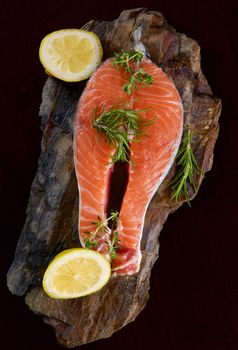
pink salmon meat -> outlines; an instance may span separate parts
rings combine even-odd
[[[110,181],[114,166],[111,160],[116,148],[107,142],[104,136],[98,134],[92,125],[95,111],[99,114],[110,109],[120,101],[123,101],[123,108],[140,111],[144,120],[155,120],[152,124],[146,127],[145,135],[141,137],[140,142],[132,142],[130,147],[131,163],[128,167],[129,174],[128,182],[121,206],[117,227],[119,246],[116,253],[116,258],[110,260],[113,271],[118,274],[133,274],[139,271],[141,256],[140,244],[147,207],[158,188],[168,173],[173,163],[181,141],[183,126],[183,108],[179,94],[172,80],[163,70],[147,59],[143,59],[139,66],[152,76],[154,82],[150,85],[137,87],[130,95],[122,89],[124,84],[128,83],[127,76],[121,69],[116,69],[111,59],[107,59],[96,71],[89,80],[79,102],[76,114],[74,133],[74,159],[79,191],[79,233],[80,241],[83,247],[89,232],[95,231],[95,223],[99,216],[102,220],[106,220],[108,215],[107,210],[110,191]],[[108,228],[98,236],[98,245],[95,249],[110,258],[108,251],[108,243],[112,231]]]

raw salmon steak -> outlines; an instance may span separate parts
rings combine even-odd
[[[129,95],[123,90],[123,86],[128,82],[125,72],[117,69],[112,63],[112,59],[107,59],[98,69],[89,80],[79,102],[76,114],[74,133],[74,159],[79,191],[79,235],[82,246],[84,246],[89,233],[95,231],[95,222],[99,216],[103,220],[107,220],[107,214],[110,189],[110,181],[114,168],[112,157],[116,150],[114,146],[109,144],[104,137],[99,137],[92,125],[95,112],[100,113],[111,109],[121,101],[124,108],[140,111],[141,117],[146,121],[153,121],[142,135],[139,142],[131,142],[130,147],[131,162],[128,166],[128,181],[120,210],[117,228],[119,243],[116,258],[111,259],[112,269],[118,274],[133,274],[139,271],[141,258],[140,243],[142,235],[144,220],[147,208],[153,196],[170,169],[173,163],[181,141],[183,126],[183,109],[180,97],[171,79],[157,66],[147,59],[143,59],[139,66],[152,76],[154,82],[150,85],[139,86]],[[99,235],[96,249],[110,259],[108,251],[108,243],[112,231],[109,228]]]

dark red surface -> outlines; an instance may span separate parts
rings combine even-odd
[[[170,23],[179,31],[185,33],[198,41],[201,47],[203,70],[215,94],[223,100],[223,109],[220,121],[220,134],[215,150],[215,159],[212,171],[207,175],[197,197],[192,203],[192,208],[185,206],[169,217],[160,237],[160,256],[152,270],[150,299],[145,309],[135,321],[108,339],[85,345],[83,349],[112,350],[122,349],[201,350],[238,350],[238,306],[237,265],[238,261],[237,196],[238,174],[237,170],[238,150],[237,143],[238,109],[237,84],[238,72],[237,64],[238,46],[237,42],[238,28],[237,21],[238,15],[234,0],[212,1],[171,0],[151,1],[135,1],[123,0],[103,5],[98,1],[61,0],[53,1],[12,1],[1,3],[0,15],[1,101],[0,119],[1,131],[0,161],[1,211],[1,239],[0,264],[1,270],[0,297],[0,350],[55,350],[60,348],[51,329],[43,323],[40,317],[33,314],[24,303],[24,298],[11,295],[6,286],[6,273],[12,261],[16,244],[26,217],[25,213],[31,184],[37,167],[41,137],[38,114],[42,89],[46,76],[38,58],[38,49],[41,39],[48,33],[57,29],[74,27],[79,28],[90,19],[110,20],[117,17],[123,9],[143,6],[155,10],[161,11]]]

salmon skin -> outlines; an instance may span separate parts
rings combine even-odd
[[[143,59],[139,66],[152,76],[153,84],[146,86],[139,86],[129,95],[123,90],[123,86],[128,82],[126,74],[122,71],[115,68],[111,59],[107,59],[91,77],[81,97],[77,108],[74,131],[74,160],[80,198],[79,215],[79,232],[80,242],[84,247],[89,232],[95,231],[95,222],[99,216],[103,220],[107,219],[107,214],[110,186],[110,179],[115,165],[111,162],[112,157],[115,152],[115,147],[109,144],[104,137],[98,135],[92,125],[95,112],[100,113],[109,110],[119,102],[123,102],[123,108],[138,110],[145,121],[154,120],[153,124],[147,126],[145,134],[141,137],[140,142],[131,142],[130,150],[131,162],[129,166],[129,174],[127,187],[124,195],[116,229],[118,233],[119,245],[114,259],[110,259],[108,248],[111,235],[111,231],[108,227],[97,235],[97,245],[94,249],[105,255],[111,262],[112,270],[119,274],[133,274],[139,271],[141,257],[140,244],[146,210],[153,196],[170,169],[173,163],[181,141],[183,126],[183,109],[180,97],[172,81],[165,72],[154,64],[148,59]]]

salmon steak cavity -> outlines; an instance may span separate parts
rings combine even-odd
[[[153,84],[146,86],[139,86],[129,94],[123,90],[123,86],[128,82],[126,74],[112,64],[112,59],[107,59],[98,69],[89,80],[79,102],[76,114],[74,130],[74,160],[79,192],[79,222],[78,226],[80,241],[84,248],[88,233],[95,231],[95,222],[99,216],[104,221],[110,215],[108,207],[111,188],[111,178],[115,168],[112,158],[116,151],[115,147],[111,144],[93,128],[93,123],[95,112],[102,113],[109,110],[119,103],[123,103],[123,108],[139,111],[144,121],[154,121],[146,127],[146,131],[142,134],[140,142],[130,142],[130,156],[131,162],[126,164],[128,175],[128,180],[121,202],[116,230],[118,235],[118,245],[116,255],[112,260],[108,254],[108,250],[111,231],[109,227],[98,235],[98,244],[93,248],[106,256],[111,262],[112,270],[119,274],[133,274],[139,271],[141,258],[140,243],[142,235],[144,220],[147,208],[153,196],[168,173],[175,159],[181,140],[183,128],[183,109],[180,97],[170,77],[160,68],[147,59],[143,59],[139,66],[153,77]]]

